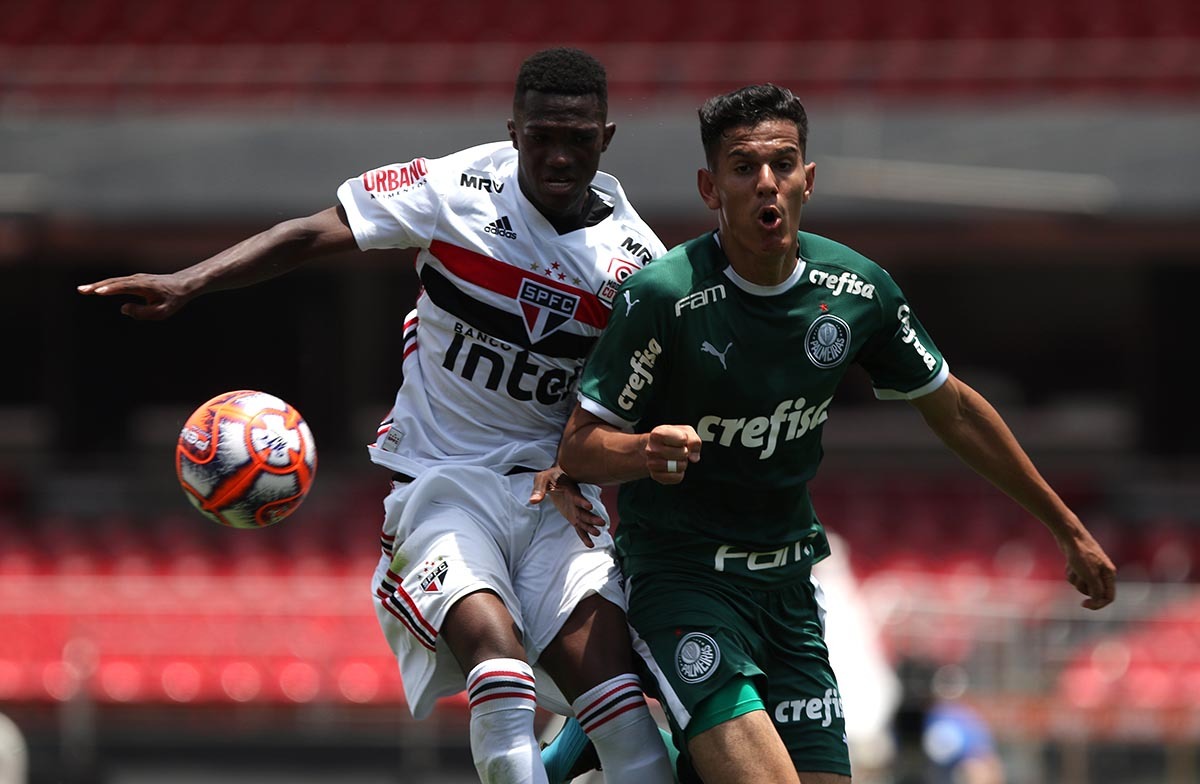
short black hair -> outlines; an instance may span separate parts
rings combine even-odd
[[[709,168],[713,167],[722,139],[727,132],[733,129],[756,125],[769,120],[785,120],[794,122],[798,130],[801,152],[805,152],[807,144],[808,125],[806,112],[800,100],[787,88],[768,83],[744,87],[706,100],[699,110],[701,138]]]
[[[596,95],[602,110],[607,114],[607,78],[604,66],[591,55],[577,48],[559,47],[536,52],[524,61],[518,73],[514,97],[514,106],[520,106],[527,92],[534,91],[555,95],[579,96]]]

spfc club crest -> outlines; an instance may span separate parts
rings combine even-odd
[[[422,577],[420,584],[423,591],[430,593],[440,592],[443,588],[444,578],[448,571],[449,563],[443,558],[439,558],[434,561],[427,561],[422,570]]]
[[[548,335],[556,331],[573,318],[580,304],[580,299],[578,295],[549,286],[535,280],[524,278],[521,283],[518,296],[527,333],[533,345]]]

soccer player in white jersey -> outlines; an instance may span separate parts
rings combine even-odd
[[[1046,524],[1064,556],[1066,577],[1093,610],[1114,601],[1115,567],[1088,530],[1040,475],[994,408],[953,373],[893,279],[879,266],[840,243],[799,230],[801,211],[813,193],[816,165],[806,159],[807,117],[795,95],[775,85],[756,85],[708,100],[699,112],[707,165],[697,177],[701,198],[716,215],[718,229],[683,243],[623,284],[618,297],[634,305],[617,309],[592,353],[580,382],[580,399],[562,438],[561,466],[579,481],[620,483],[617,547],[628,590],[628,617],[680,748],[680,780],[711,783],[848,784],[850,775],[843,706],[825,644],[823,593],[810,568],[831,552],[807,491],[822,458],[821,438],[836,391],[855,363],[867,372],[879,399],[907,400],[953,452]]]
[[[384,501],[383,553],[372,584],[377,616],[397,656],[410,709],[423,719],[441,696],[467,690],[472,754],[485,784],[546,782],[533,727],[538,696],[549,708],[576,715],[596,747],[605,773],[614,781],[667,782],[673,778],[667,756],[633,668],[622,593],[607,531],[599,548],[590,548],[553,504],[539,504],[549,489],[574,523],[586,519],[592,531],[605,520],[595,487],[581,490],[554,466],[555,453],[584,359],[605,324],[620,281],[666,249],[628,202],[617,180],[597,169],[616,127],[608,121],[605,69],[584,51],[558,48],[533,54],[520,68],[506,142],[481,145],[437,159],[418,158],[367,172],[342,184],[336,207],[273,227],[187,269],[168,275],[129,275],[78,287],[83,294],[135,296],[121,311],[138,319],[164,319],[203,293],[249,285],[287,272],[306,260],[351,249],[418,247],[417,270],[423,287],[414,311],[392,328],[404,328],[403,383],[370,451],[372,461],[392,471],[392,491]],[[534,663],[554,680],[535,675]]]

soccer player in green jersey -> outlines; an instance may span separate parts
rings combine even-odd
[[[1098,610],[1114,600],[1115,567],[1097,542],[1036,469],[999,415],[983,397],[954,375],[892,278],[876,264],[842,244],[799,230],[801,211],[813,193],[816,165],[806,159],[807,119],[801,103],[785,88],[759,84],[708,100],[699,112],[707,166],[697,174],[701,198],[717,216],[718,230],[684,243],[622,284],[609,322],[585,368],[579,398],[560,445],[560,464],[572,478],[594,484],[620,483],[617,546],[626,580],[635,645],[658,684],[658,694],[682,752],[680,780],[719,784],[748,782],[848,783],[850,774],[841,701],[823,637],[822,592],[809,571],[830,549],[807,492],[822,457],[821,436],[836,390],[852,363],[868,371],[877,398],[909,401],[953,452],[1046,524],[1065,556],[1067,580],[1086,597],[1082,606]],[[584,516],[571,519],[581,536],[598,531]]]

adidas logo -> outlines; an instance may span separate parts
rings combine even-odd
[[[512,226],[508,216],[503,216],[497,220],[488,224],[484,228],[484,232],[509,239],[516,239],[518,235],[512,230]]]

